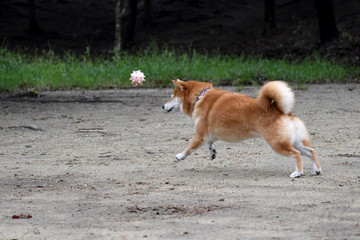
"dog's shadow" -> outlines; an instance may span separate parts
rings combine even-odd
[[[183,176],[186,176],[192,178],[198,178],[221,179],[253,179],[257,180],[262,179],[269,179],[273,178],[275,179],[284,178],[288,179],[292,169],[273,168],[269,169],[263,168],[258,166],[256,167],[246,166],[248,167],[236,166],[210,166],[212,165],[202,166],[198,165],[190,168],[183,167],[185,168],[179,167],[177,173]]]

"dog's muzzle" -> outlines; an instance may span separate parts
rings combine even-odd
[[[163,109],[168,112],[171,112],[174,108],[175,107],[171,107],[171,108],[167,110],[165,109],[165,105],[163,105],[162,108]]]
[[[178,98],[173,96],[171,96],[171,99],[162,106],[164,107],[162,107],[165,111],[170,112],[176,109],[180,106],[180,102]]]

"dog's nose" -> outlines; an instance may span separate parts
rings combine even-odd
[[[162,109],[166,110],[165,109],[165,106],[163,104]]]

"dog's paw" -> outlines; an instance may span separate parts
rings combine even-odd
[[[313,169],[312,174],[313,175],[321,175],[322,171],[321,168],[319,169]]]
[[[186,157],[187,156],[183,153],[180,153],[176,154],[176,159],[179,160],[184,160]]]
[[[302,170],[301,172],[297,171],[296,171],[294,172],[289,176],[292,178],[297,178],[302,176],[303,174]]]
[[[217,153],[215,149],[209,149],[210,156],[211,160],[214,160],[216,157],[216,153]]]

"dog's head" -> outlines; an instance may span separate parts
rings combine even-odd
[[[213,84],[205,82],[189,81],[185,82],[178,79],[172,81],[175,86],[173,93],[171,97],[165,104],[162,108],[166,111],[169,112],[180,108],[181,111],[191,116],[197,98],[201,93],[204,89],[211,88]]]

